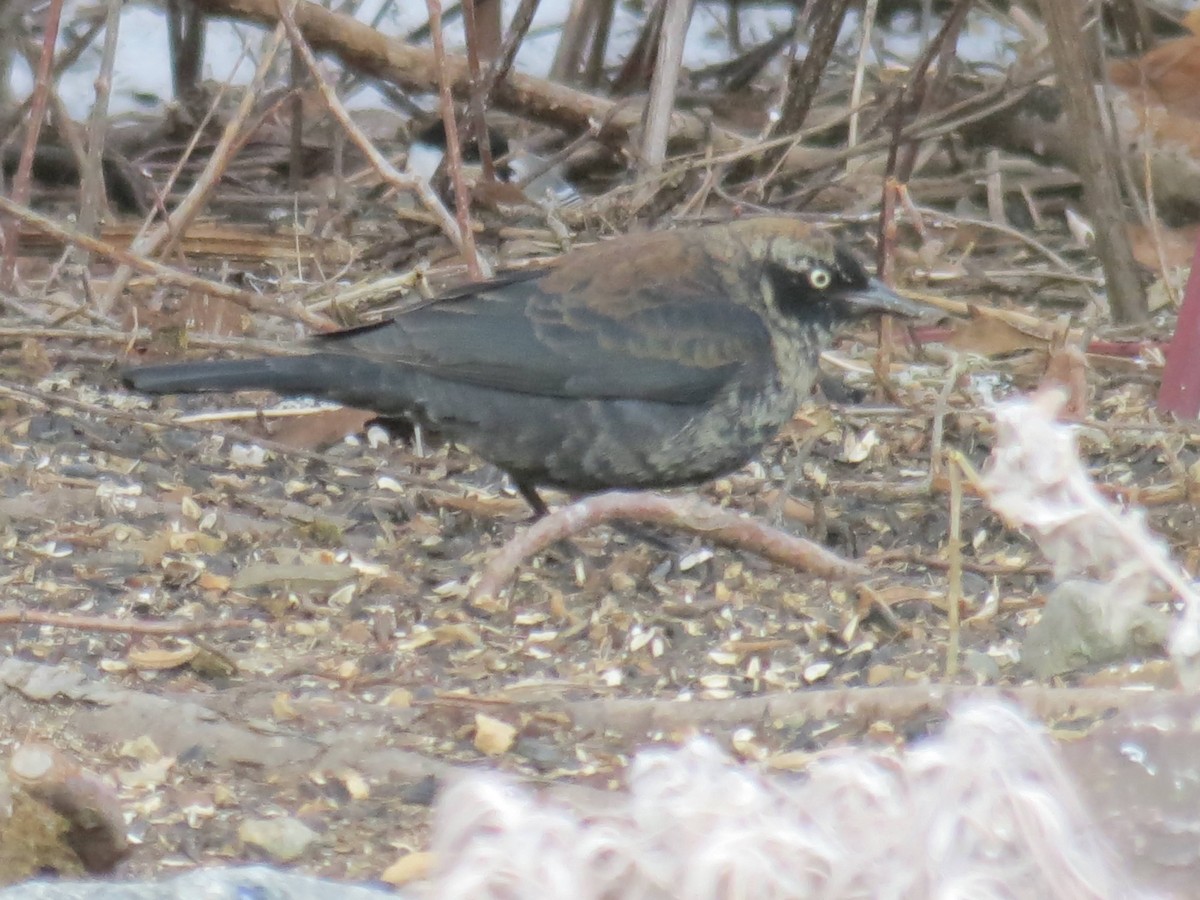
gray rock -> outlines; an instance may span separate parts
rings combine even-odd
[[[1140,604],[1128,610],[1122,609],[1118,617],[1114,612],[1114,599],[1108,595],[1114,586],[1083,580],[1063,581],[1048,597],[1040,620],[1029,629],[1022,646],[1022,667],[1039,678],[1048,678],[1090,665],[1103,664],[1137,656],[1160,654],[1169,635],[1170,619],[1163,611]]]
[[[109,881],[33,881],[0,890],[0,900],[328,900],[331,896],[343,900],[402,900],[413,895],[401,892],[357,886],[257,866],[251,867],[200,869],[165,881],[116,883]]]

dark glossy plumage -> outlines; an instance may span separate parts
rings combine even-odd
[[[540,484],[585,491],[616,487],[654,487],[694,483],[738,468],[791,417],[813,383],[820,349],[840,322],[880,312],[919,316],[925,310],[871,280],[857,261],[822,231],[788,218],[764,218],[615,239],[566,254],[550,267],[464,288],[382,323],[318,337],[309,356],[204,362],[136,368],[123,373],[129,386],[152,393],[266,389],[289,395],[316,396],[427,424],[509,472],[536,509],[543,509],[533,488]]]

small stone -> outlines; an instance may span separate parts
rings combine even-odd
[[[317,836],[315,832],[297,819],[289,817],[282,818],[250,820],[242,824],[238,831],[239,838],[245,843],[261,850],[275,861],[290,862],[299,858]]]

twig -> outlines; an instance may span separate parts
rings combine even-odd
[[[96,234],[101,214],[106,204],[105,183],[102,165],[109,119],[108,110],[117,47],[122,4],[121,0],[108,0],[105,24],[105,36],[100,67],[95,82],[95,101],[88,119],[86,156],[81,181],[82,200],[78,227],[81,232],[91,235]],[[79,262],[86,264],[88,255],[84,252]]]
[[[39,341],[64,340],[126,344],[152,339],[153,334],[149,329],[133,328],[126,330],[102,327],[70,328],[57,327],[51,325],[0,326],[0,340],[32,338]],[[302,344],[277,342],[232,336],[192,333],[187,336],[188,346],[209,349],[235,350],[265,354],[284,355],[297,355],[309,352],[309,348]]]
[[[779,117],[770,130],[772,138],[791,134],[801,128],[808,114],[822,77],[834,50],[849,4],[849,0],[828,0],[809,5],[809,16],[806,25],[813,37],[803,61],[793,64],[789,72],[787,91]],[[769,159],[774,163],[776,158],[772,155]]]
[[[464,236],[457,223],[430,187],[426,179],[400,172],[382,155],[365,134],[353,121],[331,86],[323,76],[313,52],[293,17],[293,11],[287,0],[277,0],[281,19],[294,48],[299,51],[329,111],[337,120],[353,143],[357,146],[380,177],[385,181],[400,190],[412,192],[418,200],[435,218],[442,231],[460,251],[464,252]]]
[[[571,0],[569,12],[561,30],[553,61],[550,68],[549,77],[554,81],[568,84],[574,82],[579,72],[585,42],[592,26],[598,4],[597,0]]]
[[[80,58],[103,28],[103,16],[97,16],[93,10],[90,14],[76,18],[73,24],[79,29],[86,24],[88,28],[79,32],[69,45],[55,57],[52,80],[56,80],[60,74],[73,66]],[[32,105],[35,96],[32,92],[13,108],[0,109],[0,135],[13,130]],[[0,5],[0,30],[17,28],[16,23],[20,17],[20,4],[9,3],[8,7],[13,9],[17,13],[11,20],[5,17],[6,8]],[[7,33],[3,33],[3,37],[8,38]],[[31,67],[36,71],[36,66]]]
[[[38,63],[25,141],[13,182],[11,199],[16,205],[23,206],[28,203],[31,193],[31,179],[33,163],[49,97],[55,48],[58,36],[63,4],[63,0],[52,0],[48,9],[43,38],[42,50]],[[19,230],[15,221],[8,221],[3,226],[4,249],[2,265],[0,269],[0,290],[11,290],[15,284],[16,264],[19,252]]]
[[[223,106],[226,95],[232,88],[231,82],[227,80],[218,81],[216,89],[204,114],[194,128],[182,152],[178,154],[161,188],[154,199],[153,207],[147,214],[134,239],[141,239],[153,225],[158,216],[165,220],[168,214],[165,208],[164,199],[170,195],[176,183],[204,136],[208,134],[208,126]],[[242,50],[234,64],[235,68],[241,65],[246,58],[249,51],[249,44],[243,44]],[[176,78],[184,77],[177,72]]]
[[[1146,296],[1124,223],[1124,213],[1115,164],[1118,153],[1114,140],[1104,131],[1088,60],[1083,50],[1080,23],[1083,3],[1060,0],[1039,0],[1039,7],[1046,25],[1060,85],[1066,99],[1067,118],[1076,141],[1076,149],[1084,196],[1095,228],[1097,252],[1105,274],[1109,307],[1115,321],[1129,323],[1144,322],[1149,316]]]
[[[646,105],[640,155],[644,174],[656,174],[665,160],[672,112],[674,105],[686,34],[691,17],[692,0],[663,0],[665,7],[648,101]]]
[[[473,231],[470,221],[470,195],[463,176],[461,147],[455,116],[450,74],[448,68],[441,23],[440,0],[426,0],[434,52],[438,73],[440,107],[446,139],[446,158],[455,196],[456,213],[461,240],[459,248],[464,257],[471,277],[479,281],[484,275],[475,247]],[[479,139],[481,143],[488,139],[484,134]]]
[[[930,486],[941,474],[941,468],[944,461],[942,450],[945,428],[945,419],[949,412],[949,401],[957,382],[961,367],[961,356],[955,353],[939,391],[932,416],[930,450]]]
[[[0,610],[0,626],[28,624],[87,631],[152,635],[181,635],[201,633],[211,631],[247,628],[255,624],[250,620],[239,619],[223,620],[208,620],[195,622],[173,621],[158,621],[51,613],[28,610]]]
[[[330,52],[358,71],[410,90],[430,90],[441,83],[436,57],[430,50],[389,38],[347,15],[332,12],[305,0],[295,7],[295,20],[311,46],[319,52]],[[616,102],[513,70],[494,90],[493,99],[496,107],[575,133],[588,129],[592,121],[607,121],[599,139],[611,146],[623,147],[640,118],[634,108],[611,116]],[[755,148],[758,142],[724,127],[713,126],[696,114],[679,111],[672,117],[672,137],[698,144],[709,140],[718,153]],[[274,24],[278,19],[278,0],[192,0],[208,12]],[[444,71],[456,96],[469,97],[470,80],[466,60],[458,54],[445,54]],[[795,147],[789,151],[789,166],[800,169],[822,165],[833,153],[826,148]]]
[[[247,86],[236,110],[225,126],[221,136],[202,173],[167,219],[134,241],[130,248],[133,253],[143,256],[148,256],[156,253],[169,254],[202,210],[227,169],[246,122],[255,106],[271,69],[271,65],[284,37],[284,29],[280,24],[267,43],[251,83]],[[106,313],[112,308],[118,296],[124,291],[133,270],[128,265],[121,265],[114,273],[105,292],[99,299],[100,312]]]
[[[167,5],[169,46],[172,72],[172,84],[177,99],[188,100],[193,98],[198,88],[204,60],[204,41],[206,30],[205,13],[186,0],[170,0]]]
[[[929,70],[935,57],[942,55],[945,49],[951,46],[964,21],[972,0],[956,0],[954,7],[914,64],[907,83],[887,114],[892,120],[892,139],[888,148],[879,229],[879,244],[877,252],[877,275],[890,284],[891,259],[895,236],[894,206],[896,197],[905,187],[913,172],[918,144],[916,140],[901,140],[907,121],[918,114],[926,100]],[[890,352],[891,342],[882,340],[891,330],[891,317],[885,317],[881,326],[881,352]],[[939,83],[945,79],[945,65],[938,72]]]
[[[956,225],[973,226],[994,231],[1021,242],[1042,255],[1065,273],[1076,275],[1076,268],[1044,244],[1031,235],[1009,225],[990,220],[961,216],[926,207],[914,206],[913,208],[931,222],[937,224],[951,223]]]
[[[853,148],[858,142],[859,117],[867,55],[870,47],[870,37],[873,31],[879,0],[867,0],[859,27],[861,33],[850,94],[850,117],[848,123],[847,146]],[[848,174],[853,172],[861,162],[861,156],[846,160],[846,170]]]
[[[706,729],[749,723],[837,718],[844,720],[868,722],[906,718],[925,711],[944,712],[957,702],[985,699],[1015,703],[1041,718],[1064,715],[1076,717],[1088,714],[1100,716],[1115,710],[1134,708],[1152,708],[1162,703],[1161,692],[1142,689],[1023,687],[1007,688],[943,685],[908,685],[895,687],[816,689],[721,700],[698,700],[608,699],[568,702],[553,706],[569,715],[577,728],[603,732],[609,729],[642,735],[656,731],[669,732],[694,726]],[[544,705],[544,701],[533,701],[528,706]]]
[[[961,468],[952,460],[949,465],[950,498],[948,547],[949,569],[947,580],[948,634],[946,652],[945,673],[947,680],[951,680],[958,674],[960,650],[960,604],[963,596],[962,583],[962,542],[961,537],[962,515],[962,497]]]
[[[757,554],[773,562],[811,572],[819,577],[840,579],[865,575],[868,571],[862,564],[844,559],[815,543],[786,533],[753,518],[715,506],[694,495],[671,496],[639,491],[613,491],[588,497],[550,513],[514,537],[489,561],[472,593],[472,602],[479,603],[497,596],[523,561],[554,543],[597,525],[613,521],[661,525],[697,534],[716,543]]]
[[[467,47],[468,68],[470,75],[469,99],[470,119],[469,135],[474,137],[479,152],[483,181],[488,182],[496,181],[495,168],[486,118],[486,102],[480,63],[480,39],[475,12],[475,0],[462,0],[464,24]]]
[[[502,83],[511,69],[516,55],[536,13],[540,0],[522,0],[512,19],[500,51],[484,78],[482,94],[485,105],[489,105],[493,94],[498,84]]]
[[[297,194],[301,189],[304,178],[303,152],[304,148],[304,98],[302,90],[303,81],[301,75],[303,58],[294,44],[291,49],[288,75],[291,89],[289,128],[290,132],[288,182],[289,191]]]
[[[1015,563],[992,563],[974,562],[963,558],[961,565],[963,571],[986,576],[1047,576],[1053,571],[1049,565],[1029,562]],[[950,567],[948,560],[918,553],[908,549],[894,549],[870,554],[867,559],[873,567],[885,563],[896,563],[909,564],[938,571],[948,571]]]
[[[136,270],[147,273],[164,282],[204,292],[230,301],[251,310],[301,321],[325,329],[330,327],[328,320],[310,314],[302,308],[294,311],[264,302],[258,295],[168,267],[101,240],[69,230],[49,219],[0,195],[0,211],[23,221],[44,234],[67,243],[79,246]]]

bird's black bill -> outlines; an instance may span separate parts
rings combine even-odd
[[[867,288],[848,294],[846,298],[851,305],[864,313],[877,312],[912,318],[927,319],[940,317],[943,313],[935,307],[905,298],[876,278],[870,278]]]

